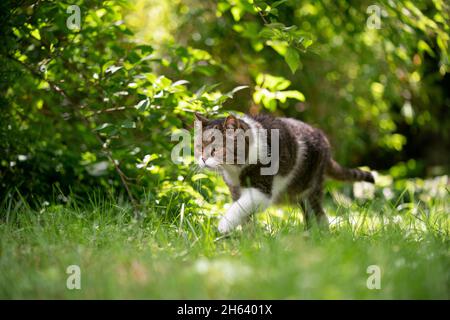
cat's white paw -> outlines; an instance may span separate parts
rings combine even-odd
[[[219,222],[218,226],[218,230],[221,234],[225,234],[230,232],[234,229],[234,225],[225,217],[223,217]]]

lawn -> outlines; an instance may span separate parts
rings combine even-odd
[[[448,191],[441,197],[415,197],[406,191],[389,201],[377,196],[370,200],[348,198],[345,193],[333,191],[324,202],[332,224],[329,232],[317,230],[304,231],[300,211],[291,207],[277,207],[259,215],[248,224],[227,237],[220,238],[216,230],[217,217],[207,212],[189,213],[188,209],[173,217],[165,216],[166,209],[148,205],[142,209],[143,219],[133,219],[132,209],[126,203],[97,196],[86,199],[71,199],[65,204],[44,204],[33,209],[23,200],[4,200],[0,228],[0,298],[76,299],[80,298],[107,299],[311,299],[407,299],[449,299],[449,246]],[[79,265],[81,272],[81,289],[69,290],[66,286],[69,265]],[[366,270],[373,265],[379,266],[381,272],[379,289],[368,289],[367,281],[371,274]]]

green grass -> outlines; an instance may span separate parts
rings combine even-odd
[[[61,205],[49,205],[33,211],[23,202],[5,201],[1,214],[0,233],[0,298],[76,299],[80,298],[109,299],[135,298],[166,299],[240,298],[250,299],[334,299],[449,298],[449,241],[448,194],[442,199],[430,199],[426,203],[415,198],[400,206],[394,200],[344,201],[326,201],[326,211],[334,222],[329,233],[316,230],[304,231],[299,212],[294,208],[276,208],[259,216],[242,229],[225,238],[220,238],[216,231],[217,218],[204,212],[192,213],[187,209],[183,216],[166,217],[161,211],[148,207],[143,220],[133,220],[129,206],[105,199],[97,199],[81,206],[82,201]],[[81,290],[67,290],[66,285],[66,268],[70,265],[79,265],[81,269]],[[378,265],[381,269],[381,290],[369,290],[365,284],[369,275],[366,271],[369,265]]]

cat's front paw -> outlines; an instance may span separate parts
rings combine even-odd
[[[218,230],[221,234],[225,234],[230,232],[234,229],[234,225],[225,217],[223,217],[219,222],[218,226]]]

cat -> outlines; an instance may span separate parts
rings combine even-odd
[[[248,116],[239,117],[232,115],[218,119],[209,119],[199,113],[195,113],[196,123],[201,129],[202,133],[194,146],[196,153],[196,161],[200,167],[215,170],[220,172],[231,193],[233,202],[220,220],[218,226],[218,230],[222,235],[230,232],[243,223],[255,212],[264,210],[273,203],[285,199],[300,204],[307,228],[315,224],[328,229],[328,219],[322,207],[323,185],[325,176],[344,181],[364,181],[374,183],[374,177],[370,172],[354,169],[345,168],[332,159],[329,141],[322,131],[303,122],[292,118],[273,117],[268,115]],[[274,174],[262,174],[261,169],[268,166],[260,161],[250,161],[251,156],[256,152],[254,148],[256,142],[261,142],[261,136],[257,134],[265,129],[268,134],[262,139],[270,153],[275,146],[279,148],[277,162],[278,171]],[[230,141],[236,142],[241,137],[245,144],[240,153],[245,149],[245,156],[239,161],[238,156],[237,143],[226,143]],[[278,134],[278,145],[274,144],[272,131]],[[226,155],[232,152],[232,156]]]

